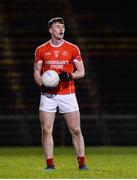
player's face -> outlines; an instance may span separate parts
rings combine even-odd
[[[63,39],[65,30],[65,28],[64,24],[62,24],[58,22],[54,23],[50,29],[49,30],[50,34],[51,32],[51,36],[58,40]]]

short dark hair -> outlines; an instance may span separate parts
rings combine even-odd
[[[61,17],[57,17],[50,19],[48,22],[48,28],[50,28],[51,27],[53,23],[59,22],[61,24],[65,24],[64,19]]]

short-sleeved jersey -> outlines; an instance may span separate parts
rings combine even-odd
[[[74,62],[76,61],[80,61],[82,60],[81,55],[79,48],[75,45],[67,41],[63,40],[63,42],[58,46],[53,45],[51,42],[51,40],[50,40],[38,47],[37,48],[35,52],[35,58],[34,63],[37,63],[42,62],[42,73],[48,70],[55,70],[59,75],[60,71],[65,71],[71,73],[75,72],[74,71]],[[70,80],[72,81],[60,81],[59,85],[51,91],[48,91],[48,93],[53,94],[68,94],[75,93],[75,89],[74,80]]]

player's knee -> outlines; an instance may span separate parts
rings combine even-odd
[[[76,136],[80,136],[81,134],[81,133],[80,129],[75,128],[71,128],[72,135]]]
[[[43,129],[43,135],[47,135],[52,134],[52,128],[50,128],[46,126],[44,126]]]

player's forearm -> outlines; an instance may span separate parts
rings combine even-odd
[[[85,75],[84,69],[83,71],[76,71],[73,73],[72,74],[74,80],[77,79],[83,78]]]
[[[40,72],[36,71],[35,73],[34,71],[34,77],[35,81],[37,84],[37,85],[41,86],[42,84],[42,80]]]
[[[73,79],[76,80],[74,79],[79,79],[85,76],[85,71],[83,61],[76,61],[74,62],[76,71],[72,73]]]
[[[37,84],[37,85],[41,86],[42,85],[42,81],[41,74],[42,63],[41,62],[39,63],[34,63],[34,77],[35,81]]]

